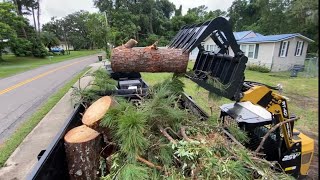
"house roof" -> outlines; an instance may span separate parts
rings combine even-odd
[[[236,40],[237,40],[237,41],[242,39],[247,35],[253,31],[242,31],[240,32],[233,32],[234,35]]]
[[[298,37],[305,40],[310,42],[314,42],[314,41],[298,33],[293,33],[295,34],[286,34],[272,35],[264,36],[260,34],[256,37],[248,38],[239,40],[238,43],[249,43],[266,42],[276,42],[288,39],[295,37]],[[256,34],[258,34],[257,32]]]

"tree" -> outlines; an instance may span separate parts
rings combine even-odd
[[[2,59],[2,53],[4,48],[8,46],[11,41],[13,41],[16,37],[16,33],[9,25],[2,22],[0,22],[0,62]]]
[[[1,61],[2,57],[3,48],[8,47],[14,43],[17,36],[16,29],[25,25],[25,23],[24,19],[17,15],[14,10],[15,10],[14,6],[10,3],[0,3],[0,59]]]
[[[91,40],[92,44],[92,47],[96,47],[101,48],[105,47],[105,49],[108,45],[108,39],[110,39],[110,36],[108,36],[108,31],[110,31],[109,26],[108,28],[107,23],[104,15],[100,13],[92,13],[91,15],[90,13],[88,20],[86,24],[88,31],[89,29],[89,33],[88,35]]]
[[[318,15],[319,1],[315,0],[301,0],[297,1],[293,1],[289,8],[288,13],[290,27],[287,27],[293,31],[298,32],[316,41],[315,42],[315,43],[310,44],[309,49],[308,47],[309,52],[316,52],[318,51],[319,41],[319,19]],[[296,25],[299,24],[299,26]]]
[[[249,1],[245,0],[235,0],[232,4],[228,11],[228,16],[231,23],[235,31],[252,30],[266,35],[273,34],[300,33],[316,41],[310,45],[309,52],[316,52],[318,45],[318,6],[319,4],[317,0],[274,0],[270,1],[260,0]]]
[[[54,17],[52,17],[50,22],[47,23],[42,26],[42,30],[47,32],[51,32],[61,41],[65,40],[64,39],[63,26],[64,28],[65,24],[62,19],[57,19]]]
[[[40,35],[40,0],[37,0],[37,6],[38,4],[37,13],[37,19],[38,31],[39,37]]]
[[[41,32],[41,41],[49,50],[50,51],[51,51],[51,47],[59,45],[60,41],[59,40],[54,33],[45,31]]]
[[[182,5],[180,5],[178,9],[175,9],[175,16],[182,16]]]
[[[23,15],[30,15],[30,13],[34,14],[34,12],[33,12],[35,5],[36,7],[36,2],[33,0],[13,0],[14,5],[15,4],[17,12],[19,16],[23,17]],[[25,38],[27,38],[27,34],[25,28],[26,27],[21,27],[21,31],[22,31],[24,39]],[[34,26],[36,27],[36,23]],[[20,29],[19,30],[20,32]]]
[[[21,16],[17,15],[16,11],[15,13],[15,8],[13,4],[9,3],[0,3],[0,22],[4,23],[10,26],[12,29],[17,30],[23,28],[21,27],[25,27],[27,22],[26,19]]]

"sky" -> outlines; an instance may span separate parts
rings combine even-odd
[[[98,12],[98,9],[94,7],[93,2],[93,0],[40,0],[41,4],[40,3],[41,13],[40,19],[41,25],[50,21],[51,17],[55,16],[58,18],[60,18],[77,11],[81,10],[85,10],[91,12]],[[208,8],[208,10],[213,10],[220,9],[226,11],[231,5],[233,0],[168,0],[174,3],[177,9],[181,4],[182,6],[182,12],[184,15],[187,11],[189,7],[190,8],[196,7],[202,5],[206,5]],[[31,24],[33,24],[32,17],[31,15],[29,18]]]

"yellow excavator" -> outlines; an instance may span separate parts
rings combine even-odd
[[[250,140],[244,144],[247,148],[254,150],[258,153],[263,154],[266,159],[270,161],[277,161],[281,168],[287,173],[295,177],[301,177],[307,175],[314,152],[314,140],[294,128],[294,121],[299,119],[289,112],[286,98],[277,92],[278,88],[257,82],[245,81],[244,73],[248,59],[240,49],[234,36],[231,26],[227,20],[221,17],[203,23],[183,26],[170,43],[168,48],[176,48],[183,49],[184,52],[189,53],[197,47],[199,51],[193,69],[185,75],[200,86],[211,92],[229,99],[236,102],[222,105],[220,118],[224,123],[229,125],[233,123],[246,132]],[[209,36],[219,48],[215,51],[211,51],[205,50],[202,42]]]

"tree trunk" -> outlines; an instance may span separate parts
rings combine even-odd
[[[38,8],[37,12],[37,16],[38,30],[39,38],[40,36],[40,0],[37,0]]]
[[[71,129],[64,137],[65,145],[65,149],[67,162],[68,164],[69,176],[71,180],[75,179],[78,180],[87,180],[89,179],[94,180],[99,178],[100,153],[103,147],[103,144],[101,136],[98,132],[84,125]]]
[[[82,123],[91,128],[103,134],[103,138],[105,143],[108,143],[110,140],[111,142],[110,135],[110,131],[109,129],[105,127],[102,127],[98,124],[100,124],[100,120],[102,119],[109,109],[114,103],[113,99],[109,96],[105,96],[103,97],[102,97],[90,105],[88,109],[85,112],[82,118]]]
[[[14,4],[16,5],[16,9],[18,14],[19,15],[23,17],[22,8],[22,4],[21,0],[14,0]],[[21,28],[23,35],[24,38],[27,38],[27,34],[25,28],[22,26]]]
[[[35,18],[34,7],[32,7],[32,13],[34,26],[35,32],[38,38],[37,28],[36,19]]]
[[[113,49],[111,55],[111,67],[114,72],[171,72],[182,73],[186,72],[188,62],[189,58],[189,54],[184,52],[180,49],[159,48],[158,49],[155,44],[147,47],[141,48],[127,48],[124,44],[123,46],[119,46]]]

